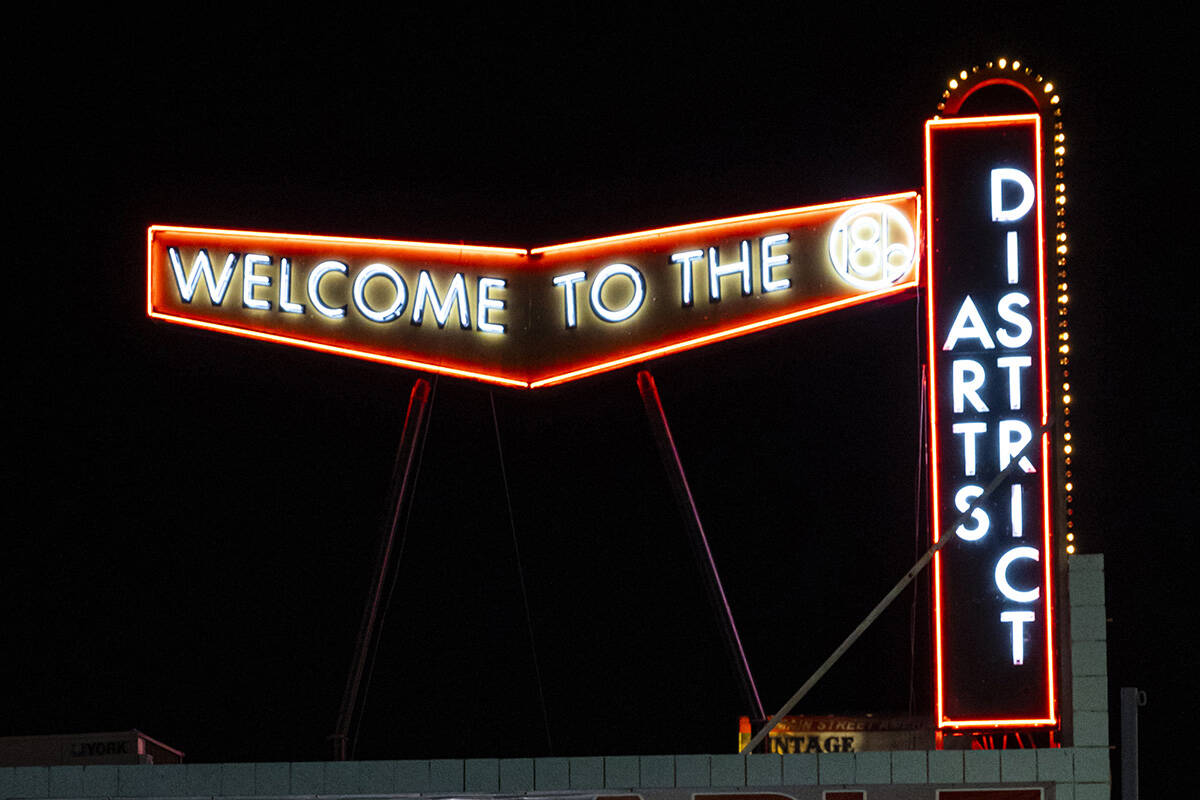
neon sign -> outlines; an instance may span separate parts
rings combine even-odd
[[[1041,116],[1023,115],[930,120],[926,125],[926,207],[922,230],[922,196],[912,192],[702,222],[536,248],[508,248],[158,226],[148,229],[147,314],[164,321],[523,389],[550,386],[912,290],[918,285],[920,253],[925,252],[933,536],[959,538],[933,560],[937,725],[944,728],[1056,725],[1049,421]],[[984,487],[1014,463],[1013,476],[981,503]],[[953,531],[941,528],[970,509],[970,516]]]
[[[848,283],[864,290],[880,289],[899,281],[910,271],[917,248],[916,237],[906,218],[894,208],[881,204],[867,204],[849,209],[835,223],[834,232],[829,239],[830,258],[839,276]]]
[[[499,384],[530,388],[556,384],[909,290],[917,285],[919,196],[906,193],[730,218],[531,249],[442,244],[158,226],[148,229],[148,315],[166,321]]]
[[[1055,724],[1049,433],[1025,450],[1049,418],[1045,322],[1043,215],[1040,116],[1030,115],[933,120],[926,124],[928,330],[934,538],[956,534],[962,541],[938,554],[934,563],[937,721],[941,728]],[[941,529],[984,493],[983,487],[1019,457],[1015,476],[973,511],[968,522],[951,531]]]

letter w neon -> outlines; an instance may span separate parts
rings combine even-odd
[[[222,304],[230,284],[238,257],[236,253],[231,253],[227,256],[219,279],[215,277],[210,257],[205,249],[200,249],[194,259],[191,272],[186,275],[177,248],[169,247],[168,252],[178,291],[183,302],[191,303],[202,276],[211,304],[218,307]]]

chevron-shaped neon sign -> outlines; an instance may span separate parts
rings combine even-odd
[[[148,230],[147,314],[155,319],[411,368],[522,388],[550,386],[911,290],[919,280],[920,195],[909,192],[722,219],[527,249],[153,225]]]

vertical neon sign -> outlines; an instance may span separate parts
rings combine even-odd
[[[1035,726],[1056,724],[1052,602],[1049,433],[1033,441],[1049,416],[1046,354],[1043,207],[1040,115],[1021,115],[930,120],[926,125],[927,248],[927,336],[931,369],[930,394],[932,514],[935,540],[954,534],[962,540],[937,554],[934,566],[937,723],[941,727]],[[943,531],[1022,450],[1014,477],[1004,483],[955,531]]]

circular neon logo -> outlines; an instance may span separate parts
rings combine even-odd
[[[911,272],[915,264],[917,252],[914,232],[906,216],[893,207],[878,202],[851,207],[837,219],[828,240],[829,253],[832,265],[841,279],[857,288],[869,290],[884,288],[898,282]]]

